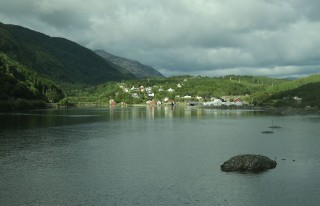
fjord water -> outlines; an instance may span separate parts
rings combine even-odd
[[[320,185],[320,115],[286,116],[269,114],[263,111],[190,109],[185,107],[154,107],[129,107],[123,108],[79,109],[33,111],[18,113],[0,114],[0,197],[1,205],[247,205],[320,205],[319,191]],[[225,173],[220,171],[220,165],[232,156],[245,153],[261,154],[277,160],[278,164],[276,168],[259,174]],[[263,134],[272,124],[282,126],[271,134]]]

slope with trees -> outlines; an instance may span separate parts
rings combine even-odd
[[[64,94],[62,90],[56,84],[49,80],[45,78],[41,77],[37,74],[9,57],[5,53],[0,52],[0,80],[1,84],[0,89],[0,110],[28,109],[35,108],[44,108],[46,102],[57,102],[64,98]]]
[[[134,75],[127,72],[123,72],[119,67],[104,59],[90,50],[66,39],[48,36],[44,34],[19,26],[13,25],[8,25],[0,23],[0,50],[11,58],[33,70],[42,76],[55,81],[66,84],[87,84],[92,85],[114,80],[117,81],[124,79],[135,79]]]

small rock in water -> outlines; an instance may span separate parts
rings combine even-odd
[[[271,126],[268,128],[276,129],[283,128],[280,126]]]
[[[238,155],[231,158],[227,161],[222,164],[221,166],[221,170],[225,172],[230,172],[234,171],[243,172],[261,172],[268,169],[272,169],[276,167],[277,163],[276,161],[269,158],[261,155],[246,154],[244,155]]]
[[[268,134],[275,133],[272,131],[264,131],[261,133]]]

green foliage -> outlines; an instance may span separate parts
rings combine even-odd
[[[131,91],[131,88],[138,88],[143,85],[146,88],[150,87],[155,95],[154,100],[161,100],[167,97],[172,100],[184,101],[183,96],[189,95],[193,97],[193,101],[198,100],[194,97],[200,96],[207,100],[208,100],[212,97],[233,96],[240,96],[249,95],[253,96],[253,100],[249,98],[248,101],[254,101],[258,104],[261,105],[265,104],[265,100],[269,99],[269,95],[265,92],[268,87],[284,82],[286,80],[280,80],[264,77],[242,76],[233,76],[219,77],[184,76],[177,76],[166,78],[151,78],[139,80],[124,80],[120,82],[108,82],[108,83],[92,87],[88,87],[82,90],[75,90],[67,92],[68,96],[73,96],[73,100],[78,101],[108,102],[108,100],[113,99],[117,102],[136,103],[145,103],[148,99],[152,99],[154,98],[148,97],[147,92]],[[139,98],[132,97],[132,93],[138,93]],[[174,92],[168,92],[169,87],[170,88],[174,89]],[[125,88],[130,91],[125,92]]]
[[[267,92],[272,94],[280,92],[294,89],[307,84],[312,83],[320,82],[320,74],[315,74],[307,77],[296,79],[297,80],[287,81],[283,82],[267,89]]]
[[[60,83],[73,84],[97,84],[112,80],[132,79],[135,78],[132,74],[125,74],[119,71],[119,67],[112,64],[96,54],[92,51],[66,39],[49,37],[41,33],[30,30],[19,26],[0,24],[0,50],[8,56],[21,64],[26,66],[42,76]]]
[[[270,97],[275,102],[274,106],[278,107],[283,106],[304,107],[307,106],[315,106],[320,107],[320,80],[319,82],[311,83],[306,84],[296,88],[276,93]],[[296,96],[298,98],[302,100],[299,100],[295,99]]]
[[[40,100],[48,102],[56,102],[64,97],[63,91],[51,81],[41,77],[26,67],[18,63],[9,57],[4,53],[0,52],[0,79],[1,83],[0,88],[0,100],[5,101],[12,101],[10,102],[18,101],[19,108],[22,103],[17,99],[32,100]]]

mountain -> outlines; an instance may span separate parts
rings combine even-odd
[[[119,66],[123,68],[127,71],[135,75],[138,79],[149,77],[164,77],[162,74],[153,68],[149,66],[140,63],[140,62],[133,60],[117,56],[111,54],[103,50],[96,50],[95,52],[102,57],[107,60],[112,62],[114,64]]]
[[[16,61],[42,76],[60,83],[83,84],[95,85],[109,81],[115,81],[129,79],[135,79],[136,77],[128,72],[124,71],[120,68],[109,61],[107,61],[92,51],[78,44],[63,38],[53,37],[19,26],[0,23],[0,51],[4,53],[11,58]]]

